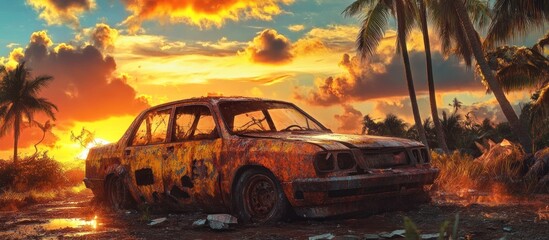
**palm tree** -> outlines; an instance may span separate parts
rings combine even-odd
[[[433,22],[437,25],[440,32],[443,46],[451,46],[447,43],[455,42],[453,45],[457,47],[456,53],[462,56],[467,64],[471,64],[471,56],[474,56],[478,67],[483,78],[486,79],[487,85],[494,95],[500,106],[514,133],[517,137],[525,152],[530,153],[532,150],[532,142],[527,130],[520,122],[518,117],[504,93],[499,83],[492,72],[484,56],[484,52],[480,38],[474,27],[473,22],[481,18],[472,11],[473,21],[469,15],[472,0],[433,0],[434,4],[431,5],[433,12],[437,13],[436,20]],[[439,14],[443,11],[443,15]]]
[[[528,88],[537,90],[532,96],[532,102],[527,108],[528,123],[531,127],[531,133],[536,140],[545,133],[547,121],[547,116],[549,116],[549,94],[547,94],[549,89],[549,58],[541,54],[544,45],[546,44],[549,35],[539,40],[532,48],[511,46],[501,46],[485,54],[491,68],[495,73],[496,78],[506,92],[523,90]]]
[[[396,116],[396,115],[390,113],[388,114],[387,114],[385,119],[382,123],[382,124],[384,131],[384,136],[399,137],[405,137],[406,133],[406,123],[401,119]]]
[[[462,107],[463,103],[456,98],[458,97],[455,97],[452,101],[451,105],[450,103],[449,105],[453,108],[454,108],[454,113],[455,113]]]
[[[0,128],[0,136],[5,135],[12,127],[14,134],[14,153],[13,157],[15,165],[17,161],[18,142],[20,134],[22,122],[26,120],[29,124],[33,122],[35,113],[42,112],[54,120],[55,120],[54,110],[57,111],[57,107],[46,99],[38,96],[40,90],[48,84],[54,78],[44,75],[31,79],[29,69],[25,68],[25,62],[19,64],[14,70],[1,69],[2,77],[2,82],[0,82],[0,120],[2,124]]]
[[[383,37],[389,21],[389,15],[392,14],[395,18],[397,22],[397,39],[405,68],[406,79],[414,117],[415,125],[418,131],[421,140],[425,145],[429,145],[423,127],[416,96],[411,70],[406,41],[406,36],[412,28],[417,12],[416,6],[414,2],[410,0],[356,0],[342,12],[347,16],[352,16],[361,15],[365,9],[368,9],[362,21],[362,25],[357,38],[357,50],[363,57],[374,54],[376,48]]]
[[[432,66],[432,58],[431,54],[430,47],[429,33],[427,25],[427,17],[426,8],[424,0],[417,0],[419,7],[419,15],[423,37],[426,58],[427,76],[431,114],[435,128],[439,146],[440,146],[445,153],[450,153],[445,139],[444,132],[442,128],[438,114],[436,99],[436,94],[435,90],[433,73]]]
[[[494,4],[494,16],[485,41],[485,45],[492,48],[497,43],[502,43],[518,35],[524,35],[534,28],[544,27],[544,25],[549,19],[549,2],[545,0],[496,0]]]

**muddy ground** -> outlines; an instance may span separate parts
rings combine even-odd
[[[549,239],[549,224],[544,214],[546,214],[545,206],[549,205],[549,195],[540,195],[530,196],[525,200],[516,200],[497,205],[481,203],[463,205],[436,197],[432,203],[403,211],[399,210],[376,214],[364,214],[333,219],[316,220],[298,219],[277,224],[257,226],[234,226],[232,230],[222,231],[215,231],[208,228],[191,227],[193,222],[206,217],[204,213],[170,213],[159,211],[147,213],[132,211],[114,213],[90,205],[91,194],[84,194],[61,201],[34,205],[18,211],[8,212],[0,212],[0,239],[35,239],[66,238],[89,239],[224,239],[303,239],[322,234],[331,234],[340,239],[363,239],[368,234],[376,234],[404,229],[403,217],[408,216],[414,221],[422,233],[437,233],[441,223],[455,218],[456,213],[460,213],[459,231],[461,239],[543,239]],[[167,217],[167,220],[154,226],[147,225],[151,219]],[[394,239],[401,238],[395,235]]]

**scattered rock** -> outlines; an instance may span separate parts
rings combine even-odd
[[[364,237],[365,240],[369,240],[380,239],[380,236],[377,234],[365,234]]]
[[[231,215],[227,214],[212,214],[207,216],[207,221],[211,229],[218,230],[225,230],[230,229],[230,224],[237,224],[238,222],[237,218]]]
[[[201,227],[206,226],[207,222],[207,220],[205,219],[198,219],[200,220],[195,220],[197,221],[193,222],[192,226],[195,227]]]
[[[227,214],[211,214],[207,216],[207,220],[210,221],[216,221],[225,223],[230,224],[237,224],[238,222],[237,218],[231,215]]]
[[[440,235],[439,233],[435,233],[431,234],[420,234],[420,238],[423,240],[432,240],[439,239]]]
[[[214,221],[208,221],[209,225],[210,228],[214,230],[226,230],[230,229],[230,228],[229,224],[213,220]]]
[[[506,232],[513,232],[513,229],[511,227],[507,226],[502,228],[504,229],[503,230]]]
[[[167,218],[163,217],[165,218],[160,218],[154,219],[147,225],[151,226],[156,225],[163,222],[167,220]]]
[[[354,235],[345,235],[341,236],[337,236],[333,239],[336,240],[360,240],[361,238],[361,237]]]
[[[383,232],[378,235],[382,238],[393,238],[398,236],[399,237],[405,237],[405,230],[401,229],[397,230],[392,231],[391,233]]]
[[[324,239],[330,240],[334,238],[336,236],[330,233],[328,233],[326,234],[318,235],[309,237],[309,240],[326,240]]]

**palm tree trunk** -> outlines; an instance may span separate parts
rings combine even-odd
[[[20,132],[20,125],[21,117],[19,116],[15,116],[14,127],[14,155],[13,157],[14,165],[17,165],[18,161],[18,143]]]
[[[464,29],[472,51],[484,77],[487,81],[490,89],[493,93],[510,125],[514,134],[518,137],[519,141],[526,153],[532,153],[532,142],[527,130],[520,122],[510,103],[506,97],[499,83],[495,78],[485,58],[483,48],[482,50],[480,39],[479,39],[467,12],[463,0],[458,1],[454,0],[451,1],[454,5],[457,14]]]
[[[419,0],[420,14],[421,21],[421,25],[423,36],[425,52],[426,56],[427,76],[429,92],[429,96],[431,112],[432,117],[435,128],[437,138],[439,145],[445,153],[449,153],[449,150],[445,140],[445,136],[439,117],[437,108],[436,97],[434,82],[432,66],[432,59],[431,55],[430,46],[429,34],[427,25],[426,10],[424,0]]]
[[[402,0],[395,1],[396,5],[397,17],[398,38],[405,69],[407,83],[411,102],[414,118],[416,128],[421,141],[428,147],[428,144],[422,122],[416,97],[409,59],[408,54],[405,34],[404,29],[405,22]]]

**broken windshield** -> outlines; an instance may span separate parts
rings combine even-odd
[[[221,114],[227,125],[227,128],[233,133],[272,132],[297,131],[323,131],[327,130],[314,120],[303,113],[293,105],[281,102],[257,101],[231,101],[220,103],[220,108]]]

